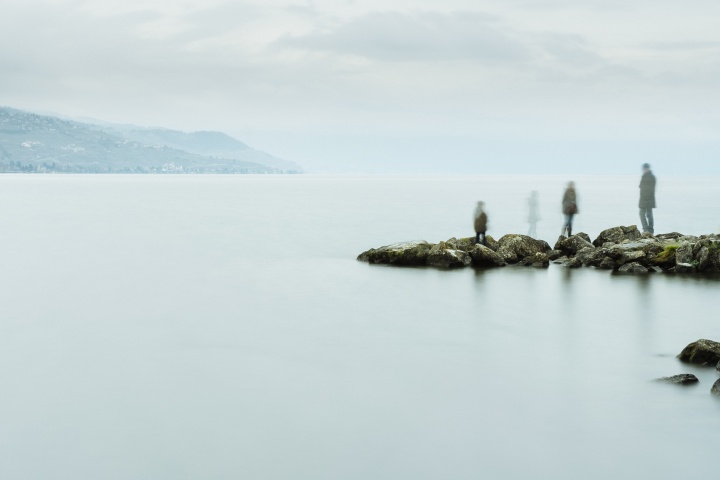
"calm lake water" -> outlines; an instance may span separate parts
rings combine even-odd
[[[527,232],[525,201],[531,190],[539,190],[542,218],[537,233],[553,245],[561,229],[560,201],[566,177],[265,176],[4,176],[0,177],[1,258],[0,281],[0,478],[17,479],[502,479],[676,478],[715,473],[720,442],[720,401],[709,394],[717,371],[684,366],[674,358],[685,345],[700,338],[720,339],[717,307],[720,279],[663,275],[631,276],[551,265],[547,270],[518,267],[481,271],[370,266],[354,260],[365,249],[405,240],[472,236],[472,212],[477,199],[487,202],[491,236]],[[657,232],[716,233],[720,224],[720,178],[665,178],[658,172]],[[575,177],[581,205],[575,229],[594,237],[605,227],[636,224],[639,175],[626,177]],[[653,383],[654,378],[685,372],[697,374],[701,385],[687,388]]]

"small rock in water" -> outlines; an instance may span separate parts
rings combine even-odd
[[[720,360],[720,343],[711,340],[701,339],[686,346],[683,350],[677,357],[680,361],[700,365],[709,365],[707,366],[717,365]]]
[[[695,384],[699,382],[698,378],[692,374],[681,374],[668,377],[663,377],[656,379],[657,382],[661,382],[666,383],[680,385],[690,385]]]
[[[715,395],[720,397],[720,379],[718,379],[714,384],[712,387],[711,392],[711,394]]]

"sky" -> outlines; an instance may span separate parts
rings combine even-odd
[[[0,105],[79,118],[186,130],[219,130],[278,157],[297,162],[313,173],[527,173],[639,174],[642,162],[650,162],[657,173],[720,173],[720,96],[716,90],[720,82],[720,3],[715,0],[676,1],[622,0],[384,0],[249,1],[207,0],[2,0],[0,11]]]

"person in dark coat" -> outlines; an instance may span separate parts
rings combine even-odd
[[[570,181],[568,184],[563,196],[562,203],[562,212],[565,216],[565,221],[562,232],[563,235],[567,230],[567,237],[572,236],[572,224],[574,215],[578,213],[577,201],[577,197],[574,182]]]
[[[639,211],[643,232],[644,233],[654,234],[654,225],[653,208],[656,208],[655,193],[656,179],[652,172],[648,163],[642,165],[643,173],[639,186],[640,190],[639,207]]]
[[[475,209],[474,216],[474,228],[476,233],[475,244],[480,243],[480,236],[482,233],[482,244],[486,246],[487,244],[486,239],[486,235],[488,218],[487,214],[484,209],[484,202],[478,201]]]

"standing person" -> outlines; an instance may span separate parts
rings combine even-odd
[[[478,200],[474,213],[474,228],[476,233],[475,244],[480,243],[480,234],[482,234],[482,244],[487,246],[486,238],[486,234],[488,218],[486,213],[484,209],[484,202]]]
[[[655,194],[656,179],[652,172],[648,163],[642,165],[643,173],[639,186],[640,190],[639,207],[639,211],[643,233],[654,234],[654,220],[652,208],[656,208]]]
[[[562,232],[563,235],[567,230],[567,237],[572,236],[572,223],[574,215],[578,213],[577,198],[574,182],[570,181],[568,183],[562,199],[562,212],[565,216],[565,221]]]
[[[538,192],[536,191],[532,191],[528,200],[528,217],[529,227],[528,236],[535,238],[537,235],[536,231],[537,223],[540,219],[539,209]]]

